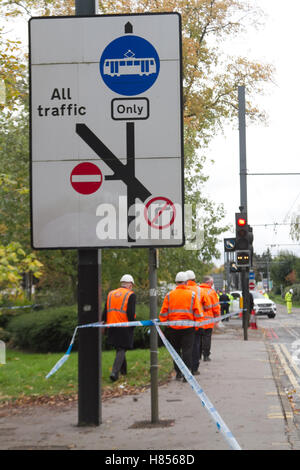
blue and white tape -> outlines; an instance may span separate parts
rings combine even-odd
[[[154,325],[160,337],[170,354],[172,358],[177,364],[182,374],[200,399],[202,404],[209,413],[217,426],[217,428],[223,435],[230,446],[234,450],[241,450],[241,448],[229,429],[196,380],[180,357],[164,335],[158,325],[167,326],[199,326],[199,322],[189,321],[172,321],[160,322],[157,320],[148,320],[146,321],[138,321],[109,324],[99,323],[100,322],[84,325],[80,325],[75,328],[68,350],[65,354],[55,365],[47,375],[46,379],[52,376],[69,359],[78,329],[92,327],[104,328],[113,327],[153,326]],[[236,314],[238,312],[234,312],[205,321],[201,322],[201,326],[212,323],[218,322]]]
[[[73,336],[68,349],[64,356],[60,359],[46,376],[46,380],[53,375],[69,358],[75,339],[78,329],[87,328],[96,328],[126,327],[145,326],[159,325],[166,326],[194,326],[199,327],[199,322],[191,321],[170,321],[160,322],[157,320],[145,320],[141,321],[137,321],[107,324],[98,322],[82,325],[77,326],[74,331]],[[234,312],[207,320],[201,322],[201,327],[207,324],[215,323],[223,320],[231,316],[235,315],[239,312]]]
[[[157,324],[156,325],[156,329],[161,339],[170,353],[173,359],[176,363],[182,374],[200,399],[202,404],[207,410],[217,426],[218,430],[223,434],[226,440],[230,446],[233,450],[242,450],[240,446],[229,429],[225,423],[196,380],[181,358],[166,338]]]

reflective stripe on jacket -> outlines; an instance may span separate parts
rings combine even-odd
[[[200,288],[203,289],[207,296],[209,300],[209,304],[204,307],[204,316],[203,320],[208,320],[211,318],[217,317],[221,315],[221,310],[219,300],[216,291],[208,284],[200,284]],[[212,328],[214,327],[214,323],[210,323],[203,326],[202,328],[206,329],[208,328]]]
[[[174,290],[167,294],[164,300],[159,316],[160,322],[169,321],[178,321],[183,320],[196,321],[200,321],[202,314],[199,300],[197,296],[188,286],[183,284],[184,285],[178,285]],[[182,326],[172,325],[171,327],[175,329],[181,329],[192,328],[187,326]]]
[[[204,288],[203,290],[199,285],[197,285],[195,281],[189,280],[187,284],[191,290],[195,292],[199,299],[200,304],[201,320],[202,322],[205,318],[205,308],[207,311],[210,307],[210,300]],[[196,331],[200,328],[196,327]]]
[[[107,323],[117,323],[128,322],[127,311],[128,299],[133,293],[133,291],[123,287],[119,288],[109,292],[107,299]]]

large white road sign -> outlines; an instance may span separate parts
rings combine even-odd
[[[116,15],[85,17],[54,17],[32,18],[29,23],[30,49],[31,151],[31,198],[32,244],[34,248],[63,248],[180,246],[184,243],[183,222],[183,142],[180,14],[175,13],[160,14]]]

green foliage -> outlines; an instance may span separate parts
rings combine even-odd
[[[10,338],[13,346],[27,351],[43,353],[52,352],[65,352],[69,345],[76,326],[77,326],[77,306],[74,306],[49,308],[44,310],[34,311],[12,315],[6,314],[0,324],[4,328],[6,333]],[[134,331],[134,348],[145,348],[149,347],[149,327],[136,327]],[[137,320],[149,320],[149,307],[145,304],[141,304],[137,306]],[[106,336],[102,335],[102,345],[103,349],[111,349],[106,340]],[[74,344],[74,350],[77,349],[78,334]]]
[[[21,314],[11,319],[7,325],[7,329],[11,334],[11,339],[14,346],[18,348],[34,352],[53,352],[66,351],[69,345],[72,335],[77,324],[77,317],[75,307],[62,307],[60,308],[55,308],[29,313]]]

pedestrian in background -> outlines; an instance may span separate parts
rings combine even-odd
[[[209,320],[215,317],[219,317],[221,312],[219,300],[216,292],[213,288],[214,281],[211,276],[204,276],[202,283],[200,284],[200,288],[204,290],[210,301],[209,308],[205,308],[204,313],[204,320]],[[203,361],[210,361],[212,332],[214,327],[214,323],[210,323],[200,327],[200,360],[203,354]]]
[[[196,294],[199,300],[202,317],[204,318],[204,310],[210,310],[210,301],[204,289],[200,289],[202,288],[196,283],[196,278],[195,274],[192,270],[188,270],[186,273],[188,279],[187,282],[188,287]],[[193,375],[200,375],[199,369],[200,359],[200,337],[201,331],[199,327],[195,327],[195,332],[193,348],[192,355],[192,371]]]
[[[135,320],[136,316],[135,310],[136,306],[136,295],[133,291],[134,280],[132,276],[128,274],[124,274],[120,280],[120,287],[109,292],[101,320],[108,324],[130,322]],[[133,343],[134,327],[109,327],[108,330],[107,342],[116,348],[116,354],[112,369],[110,376],[111,381],[115,381],[119,379],[119,374],[126,375],[127,371],[126,350],[133,348]]]
[[[293,289],[289,289],[289,290],[285,295],[285,299],[287,307],[287,313],[290,314],[291,314],[292,310],[292,305],[293,293]]]
[[[187,285],[187,277],[185,272],[178,272],[175,278],[176,288],[170,292],[165,296],[159,316],[160,322],[188,320],[191,321],[200,321],[201,317],[201,310],[199,300],[197,296]],[[192,372],[192,354],[195,328],[190,326],[180,325],[173,325],[168,327],[166,334],[167,338],[175,350],[179,355],[190,371]],[[180,370],[175,361],[173,361],[176,374],[176,380],[180,380],[182,377]]]
[[[230,298],[224,289],[224,291],[220,294],[219,299],[221,310],[221,314],[222,316],[228,314],[229,312],[230,302]],[[223,321],[229,321],[229,317],[228,317]]]

